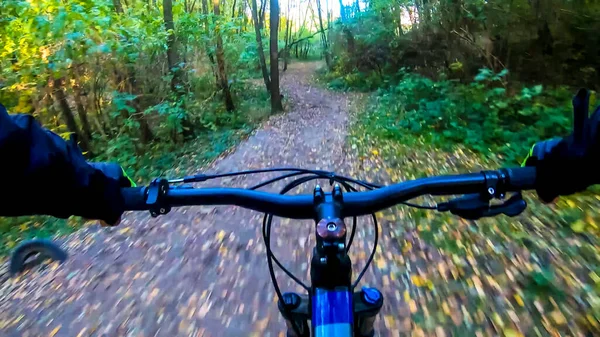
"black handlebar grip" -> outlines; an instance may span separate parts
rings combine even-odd
[[[536,188],[536,184],[537,170],[535,167],[523,167],[519,168],[504,169],[508,177],[506,184],[506,188],[510,191],[514,191],[531,190]]]
[[[135,187],[131,188],[121,188],[121,194],[123,198],[124,202],[124,211],[135,211],[148,210],[149,206],[146,203],[146,187]]]

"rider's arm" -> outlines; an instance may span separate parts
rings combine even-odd
[[[98,219],[115,224],[123,211],[123,202],[120,192],[121,183],[118,178],[113,178],[103,170],[87,163],[77,146],[72,142],[67,142],[57,135],[45,129],[31,115],[9,115],[4,107],[0,104],[0,186],[3,196],[0,202],[0,216],[13,216],[38,214],[49,215],[63,218],[76,215],[91,219]]]
[[[536,166],[537,172],[536,189],[540,198],[548,203],[560,195],[568,195],[582,191],[594,184],[600,183],[600,175],[597,168],[597,162],[600,157],[600,135],[599,131],[600,121],[600,107],[596,109],[592,115],[588,117],[589,97],[590,93],[582,88],[573,99],[574,119],[574,128],[571,134],[563,138],[555,138],[539,142],[534,145],[523,162],[524,166]]]

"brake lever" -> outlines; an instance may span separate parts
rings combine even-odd
[[[491,217],[502,214],[512,217],[520,214],[526,209],[527,205],[526,201],[522,199],[522,195],[517,193],[500,205],[489,205],[489,199],[479,194],[469,194],[459,198],[454,199],[444,203],[438,204],[438,211],[449,211],[453,214],[468,220],[477,220],[484,217]]]

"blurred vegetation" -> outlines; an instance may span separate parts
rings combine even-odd
[[[367,177],[380,170],[390,183],[430,175],[473,171],[520,164],[533,144],[540,140],[568,134],[572,127],[572,98],[578,87],[598,88],[598,35],[600,6],[594,2],[502,0],[483,1],[461,0],[371,0],[364,6],[345,6],[330,35],[332,62],[319,78],[334,90],[371,92],[357,109],[350,139]],[[412,311],[411,320],[418,328],[434,334],[436,325],[447,325],[458,335],[492,334],[508,336],[541,335],[598,335],[600,331],[600,212],[600,198],[596,189],[563,198],[550,205],[542,205],[533,193],[525,195],[528,210],[515,219],[502,216],[476,221],[465,221],[449,214],[403,208],[382,214],[400,247],[409,255],[416,237],[441,250],[443,256],[433,268],[422,266],[410,255],[410,265],[417,265],[417,275],[408,280],[402,277],[409,271],[400,270],[395,277],[415,286],[405,298],[413,298],[428,309]],[[456,320],[447,307],[453,298],[459,299],[463,320]],[[428,256],[433,251],[422,247],[417,252]],[[592,91],[591,111],[596,104],[596,94]],[[434,202],[429,198],[421,198],[420,203]],[[444,318],[451,313],[453,323]]]
[[[508,165],[521,161],[531,145],[539,140],[568,134],[571,127],[572,114],[571,99],[578,87],[587,86],[594,91],[599,84],[597,49],[600,37],[594,33],[600,26],[598,3],[553,1],[497,0],[492,1],[454,0],[372,0],[365,2],[366,6],[343,6],[330,34],[330,46],[333,59],[328,70],[320,75],[332,90],[376,91],[376,96],[367,110],[374,112],[365,121],[383,136],[408,143],[417,136],[443,148],[458,143],[485,155],[500,155]],[[595,93],[590,104],[595,105]]]
[[[261,121],[275,111],[270,108],[271,92],[276,92],[275,99],[280,102],[279,88],[262,87],[257,80],[261,77],[260,55],[266,53],[265,66],[272,62],[281,63],[284,69],[291,58],[312,59],[319,54],[314,10],[309,12],[301,2],[288,4],[276,18],[267,12],[279,1],[260,0],[256,1],[236,0],[205,1],[175,0],[150,1],[134,0],[16,0],[0,1],[0,102],[12,113],[31,114],[46,127],[65,138],[74,133],[85,156],[92,161],[111,161],[120,163],[139,184],[158,176],[182,174],[186,171],[199,169],[247,135]],[[0,253],[6,252],[24,238],[73,231],[82,221],[76,219],[62,220],[40,217],[0,219]],[[269,44],[271,17],[280,23]],[[256,8],[256,29],[250,9]],[[259,37],[268,42],[263,45],[256,43]],[[276,52],[268,54],[272,44]]]

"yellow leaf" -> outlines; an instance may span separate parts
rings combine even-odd
[[[61,326],[60,324],[59,326],[58,326],[52,330],[49,334],[49,337],[51,337],[55,336],[58,331],[60,330]]]
[[[380,258],[376,260],[376,264],[377,268],[381,270],[385,270],[387,268],[387,264],[385,260],[386,259]]]
[[[442,308],[444,313],[449,316],[451,312],[450,311],[449,307],[446,301],[445,300],[442,304]]]
[[[493,322],[501,328],[504,327],[504,323],[502,319],[499,314],[495,312],[492,316],[492,318]]]
[[[120,231],[119,229],[119,234],[123,235],[124,234],[128,233],[131,229],[130,227],[126,227],[122,228]]]
[[[586,218],[587,223],[592,227],[595,229],[598,229],[598,225],[596,224],[594,219],[590,216],[588,215]]]
[[[524,306],[524,302],[520,295],[516,294],[515,293],[514,297],[517,303],[522,307]]]
[[[395,325],[395,320],[394,316],[390,315],[385,315],[384,318],[384,322],[386,327],[389,329],[393,328]]]
[[[414,300],[410,300],[409,305],[409,306],[411,313],[416,313],[418,310],[416,303],[416,301]]]
[[[412,275],[411,278],[412,283],[416,286],[419,287],[426,287],[430,289],[434,288],[433,287],[433,285],[431,281],[423,277],[416,275]]]
[[[29,229],[28,224],[26,223],[22,224],[19,227],[19,231],[22,232],[23,232]]]
[[[600,284],[600,276],[599,276],[594,272],[593,271],[589,273],[590,278],[594,281],[595,284]]]
[[[571,228],[574,232],[579,233],[583,233],[585,229],[586,225],[584,221],[581,219],[577,219],[571,226]]]
[[[379,151],[375,149],[374,148],[371,152],[372,154],[376,156],[379,155]]]
[[[565,325],[567,322],[565,317],[560,310],[556,310],[550,313],[550,317],[551,317],[553,322],[557,325],[562,326],[560,325]]]
[[[507,337],[524,337],[524,335],[518,331],[517,331],[513,329],[507,329],[505,330],[504,331],[504,336]]]
[[[566,200],[567,205],[571,208],[575,208],[576,206],[576,204],[571,200]]]
[[[225,231],[221,230],[217,233],[217,238],[219,241],[223,240],[226,234]]]

